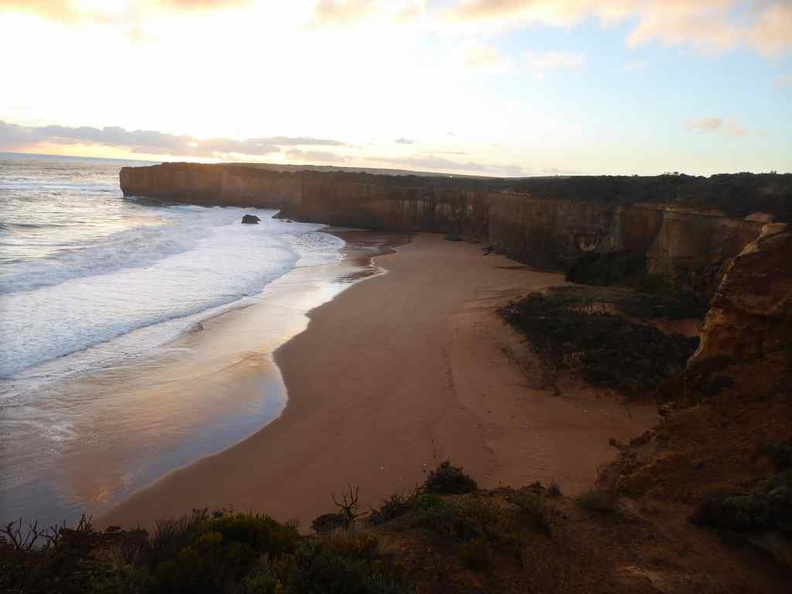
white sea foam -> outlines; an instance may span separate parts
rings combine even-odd
[[[179,235],[184,225],[155,230],[144,229],[133,232],[138,241],[144,242],[153,237],[155,242],[125,249],[128,238],[115,243],[112,248],[98,248],[81,262],[70,256],[62,266],[55,261],[32,263],[30,268],[47,270],[40,280],[48,283],[31,290],[8,292],[0,297],[0,344],[0,376],[9,377],[29,367],[112,340],[136,329],[190,316],[260,293],[266,285],[296,264],[313,265],[337,259],[341,240],[334,236],[317,232],[318,225],[296,223],[289,225],[289,233],[285,233],[284,224],[270,218],[274,211],[257,212],[263,220],[259,225],[241,225],[239,221],[247,209],[206,209],[218,212],[200,222],[208,227],[199,233]],[[126,345],[134,351],[146,345]],[[65,281],[50,284],[60,277],[66,277]],[[119,250],[109,257],[108,250]]]
[[[241,299],[259,294],[267,284],[295,266],[309,266],[338,260],[343,240],[320,231],[321,225],[283,222],[271,218],[275,211],[250,209],[150,204],[121,198],[117,185],[117,167],[82,166],[7,162],[0,161],[0,193],[5,207],[0,217],[0,377],[7,378],[20,374],[42,375],[37,366],[71,355],[43,374],[53,377],[140,353],[177,335],[204,315],[217,313],[218,308],[238,306]],[[256,213],[263,221],[257,225],[239,224],[245,213]]]

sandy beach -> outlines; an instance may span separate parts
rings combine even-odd
[[[392,493],[406,490],[423,481],[424,472],[447,458],[464,467],[485,487],[555,480],[568,495],[580,491],[595,479],[597,467],[616,456],[608,440],[635,437],[657,420],[654,406],[625,405],[621,400],[566,379],[549,390],[519,337],[494,313],[497,306],[520,294],[563,283],[562,275],[536,271],[498,255],[483,256],[478,246],[463,242],[448,242],[438,235],[418,234],[394,253],[378,257],[375,262],[388,272],[354,285],[333,300],[311,311],[309,327],[274,353],[288,391],[288,404],[280,417],[239,444],[173,472],[121,502],[98,519],[102,525],[151,526],[157,518],[180,516],[195,508],[230,507],[269,514],[280,520],[298,520],[305,531],[314,517],[332,510],[331,493],[343,491],[348,484],[359,485],[362,505],[373,505]]]

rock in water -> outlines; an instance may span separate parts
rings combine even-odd
[[[241,222],[244,224],[258,224],[258,223],[261,219],[258,217],[254,215],[247,214],[245,215],[244,215]]]

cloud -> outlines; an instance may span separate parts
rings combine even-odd
[[[220,138],[203,139],[187,135],[179,135],[155,131],[137,130],[129,130],[119,127],[107,127],[101,128],[87,127],[43,126],[38,127],[17,125],[0,120],[0,146],[7,149],[17,150],[29,149],[41,144],[75,145],[75,144],[98,145],[126,149],[133,153],[143,154],[203,157],[213,157],[231,153],[260,156],[281,152],[281,147],[292,146],[345,146],[340,141],[307,137],[288,137],[280,136],[244,139]]]
[[[497,48],[488,45],[480,44],[475,44],[468,47],[465,51],[462,57],[461,63],[465,68],[485,70],[498,69],[504,69],[508,67],[509,63],[509,59],[498,51]]]
[[[315,24],[322,26],[328,26],[352,24],[364,19],[377,8],[377,4],[376,0],[319,0],[316,5],[314,13]]]
[[[741,137],[745,136],[749,133],[737,124],[734,119],[725,120],[719,117],[705,117],[686,121],[683,124],[684,128],[690,131],[698,133],[713,133],[735,137]]]
[[[81,21],[99,24],[119,24],[130,25],[130,21],[137,21],[142,17],[164,12],[188,12],[224,10],[238,8],[254,3],[257,0],[140,0],[123,4],[97,1],[86,2],[79,0],[0,0],[0,12],[10,12],[34,14],[50,20],[68,23]]]
[[[563,69],[579,69],[583,67],[586,60],[586,56],[585,52],[570,52],[548,51],[546,52],[526,52],[526,58],[533,72],[534,77],[539,78],[543,78],[548,70]]]
[[[415,155],[410,157],[398,158],[379,158],[374,160],[400,167],[423,169],[435,172],[460,172],[473,173],[481,175],[495,175],[518,176],[525,173],[525,169],[518,165],[505,165],[487,164],[472,162],[457,162],[438,155]]]
[[[637,72],[645,69],[648,63],[647,61],[644,60],[640,61],[634,61],[628,62],[625,66],[625,71],[630,72]]]
[[[318,0],[314,6],[311,25],[315,27],[349,27],[376,20],[387,25],[408,25],[417,21],[425,13],[425,0],[401,0],[396,2],[384,0]]]
[[[752,47],[761,54],[768,56],[780,55],[792,48],[792,3],[786,2],[775,2],[762,11],[749,33],[749,40]]]
[[[306,0],[297,6],[316,28],[357,25],[375,20],[387,25],[424,24],[436,32],[448,27],[466,30],[477,38],[489,28],[524,28],[529,26],[570,27],[592,18],[604,24],[625,23],[627,27],[627,44],[633,46],[653,42],[689,47],[706,52],[719,52],[744,47],[768,57],[784,54],[792,49],[792,0],[448,0],[428,9],[426,0],[397,1],[391,0]],[[0,0],[0,11],[33,13],[48,19],[66,22],[84,22],[116,26],[133,33],[142,29],[149,18],[164,14],[229,10],[251,6],[276,5],[265,0],[139,0],[123,2],[103,2],[99,0]]]
[[[412,144],[415,142],[414,140],[402,137],[395,139],[395,143],[399,144],[403,144],[407,145]]]
[[[544,174],[551,175],[573,175],[581,173],[576,170],[572,170],[563,168],[553,167],[546,168],[542,168],[540,172]]]
[[[73,3],[69,0],[0,0],[0,12],[15,12],[36,14],[49,19],[61,21],[72,21],[77,14],[75,11]]]
[[[459,0],[455,6],[445,13],[445,21],[457,25],[483,26],[488,25],[498,28],[514,28],[535,25],[568,27],[593,17],[605,24],[627,22],[630,27],[627,38],[628,45],[635,46],[653,41],[674,45],[688,46],[706,52],[723,51],[745,46],[765,56],[780,54],[792,48],[792,4],[787,0],[764,0],[757,2],[746,0]]]
[[[287,159],[295,161],[308,162],[316,164],[329,163],[347,163],[351,161],[351,157],[344,155],[340,155],[330,151],[319,151],[311,150],[291,149],[285,152]]]

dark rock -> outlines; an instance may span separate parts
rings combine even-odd
[[[258,224],[261,220],[260,218],[254,215],[253,215],[248,214],[244,215],[241,222],[244,224]]]

